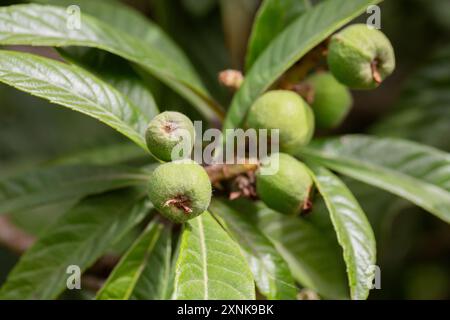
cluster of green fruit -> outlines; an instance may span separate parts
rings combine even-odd
[[[388,76],[393,72],[395,65],[394,51],[387,37],[379,31],[357,23],[332,36],[329,46],[327,61],[331,73],[317,73],[304,80],[314,89],[314,100],[310,106],[296,92],[284,90],[275,90],[267,92],[257,99],[250,109],[247,118],[247,127],[255,129],[279,129],[279,153],[273,154],[262,162],[261,166],[278,167],[277,173],[269,175],[261,174],[262,170],[257,171],[256,182],[257,194],[268,207],[285,214],[297,214],[309,206],[313,180],[306,166],[291,155],[310,142],[313,136],[316,125],[321,128],[334,128],[342,122],[352,105],[352,98],[348,88],[355,89],[374,89]],[[159,166],[151,175],[149,196],[156,208],[164,215],[173,221],[182,223],[201,214],[208,208],[211,197],[211,184],[204,168],[190,160],[167,162]],[[154,155],[164,161],[171,161],[172,148],[182,139],[179,130],[190,133],[193,144],[194,129],[191,121],[183,115],[175,112],[164,112],[151,121],[146,134],[147,144]]]
[[[195,137],[195,130],[193,124],[189,118],[179,112],[163,112],[156,116],[149,124],[146,131],[146,142],[153,155],[160,160],[167,162],[158,166],[151,174],[149,182],[149,197],[156,209],[162,214],[174,222],[182,223],[197,216],[207,210],[212,196],[212,189],[209,177],[204,168],[190,159]],[[190,144],[182,149],[187,154],[174,155],[174,150],[181,142]],[[172,161],[175,157],[180,160]]]

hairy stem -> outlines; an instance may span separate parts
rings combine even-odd
[[[259,166],[257,163],[249,161],[248,163],[240,164],[233,164],[225,165],[227,164],[214,165],[204,168],[207,172],[211,182],[213,184],[223,180],[228,180],[232,178],[236,177],[247,172],[253,172],[257,170]]]

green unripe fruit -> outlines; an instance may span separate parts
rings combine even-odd
[[[355,24],[334,35],[331,39],[328,52],[328,66],[338,81],[347,86],[354,89],[371,89],[375,88],[387,77],[395,70],[395,56],[393,48],[388,38],[381,32],[375,29],[369,29],[367,25],[363,24]]]
[[[307,209],[310,204],[309,196],[313,185],[313,181],[305,165],[288,154],[280,153],[271,155],[262,166],[274,167],[278,165],[278,171],[273,174],[262,175],[262,171],[257,171],[256,184],[256,189],[257,193],[263,202],[270,208],[281,213],[291,215],[300,213],[303,209]]]
[[[152,154],[156,157],[164,161],[168,161],[184,159],[190,157],[195,137],[194,127],[190,119],[186,116],[178,112],[173,112],[167,111],[159,114],[151,120],[147,128],[145,136],[147,145]],[[172,157],[172,152],[174,152],[175,158]]]
[[[314,100],[311,106],[315,116],[316,126],[323,129],[329,129],[334,128],[340,125],[348,114],[353,102],[352,96],[349,90],[343,85],[337,81],[331,73],[323,72],[312,75],[305,82],[312,87],[314,94]]]
[[[280,150],[284,152],[295,152],[300,147],[309,143],[314,133],[314,116],[312,111],[308,104],[297,94],[291,91],[281,90],[274,90],[264,94],[256,100],[250,109],[247,120],[247,125],[252,128],[257,129],[279,129],[279,136]]]
[[[212,192],[211,184],[208,175],[202,166],[191,160],[183,160],[163,164],[159,166],[152,172],[149,182],[149,197],[155,207],[162,215],[175,222],[182,223],[197,216],[206,211],[210,203]]]

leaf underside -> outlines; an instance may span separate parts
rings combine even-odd
[[[143,185],[146,180],[146,175],[142,171],[132,168],[117,166],[73,165],[67,166],[56,166],[39,169],[16,176],[0,180],[0,213],[13,213],[21,210],[30,209],[34,209],[40,206],[47,205],[73,199],[79,199],[91,194],[94,194],[135,185]]]

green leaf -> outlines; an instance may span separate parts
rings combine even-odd
[[[350,135],[341,137],[317,141],[311,145],[301,150],[300,154],[308,159],[355,179],[380,188],[406,199],[432,213],[450,224],[450,155],[433,148],[403,140],[384,138],[378,138],[360,135]]]
[[[75,5],[79,6],[82,14],[87,14],[121,31],[137,38],[150,46],[157,48],[166,55],[170,56],[173,60],[186,66],[186,68],[191,68],[190,63],[177,45],[164,32],[157,24],[148,19],[142,14],[130,6],[123,3],[117,0],[102,0],[98,1],[86,0],[32,0],[31,2],[61,7],[65,10],[70,6]]]
[[[325,208],[317,203],[314,204],[314,211],[306,218],[291,217],[283,215],[269,209],[262,204],[258,203],[258,211],[255,217],[255,222],[272,241],[278,251],[287,263],[296,281],[304,286],[318,292],[323,298],[338,299],[348,299],[348,288],[342,256],[334,231]]]
[[[77,265],[81,271],[85,270],[90,266],[109,248],[147,215],[149,208],[149,204],[141,200],[144,194],[139,191],[128,189],[88,198],[61,217],[21,258],[19,262],[10,273],[5,283],[0,290],[0,299],[55,299],[66,287],[66,282],[71,274],[65,273],[69,265]]]
[[[155,252],[148,259],[148,261],[134,289],[131,299],[142,300],[157,300],[170,299],[173,292],[174,278],[174,262],[172,259],[172,245],[171,234],[169,230],[164,229],[156,245]]]
[[[152,94],[127,61],[110,53],[93,48],[83,47],[71,47],[69,48],[62,48],[58,50],[63,57],[73,63],[86,68],[97,75],[103,80],[111,85],[124,95],[147,116],[148,120],[152,119],[159,112]],[[157,26],[149,21],[137,11],[117,1],[112,0],[106,1],[76,0],[35,0],[32,2],[61,6],[65,8],[75,5],[79,6],[82,13],[86,13],[114,26],[119,29],[123,30],[132,35],[146,39],[150,34],[153,29],[159,30],[161,45],[169,52],[173,52],[175,57],[179,49],[173,44],[171,40],[162,33]],[[114,68],[110,67],[114,64]]]
[[[148,157],[148,153],[143,150],[135,144],[130,142],[128,143],[121,143],[98,146],[91,147],[83,150],[66,154],[47,162],[52,165],[56,164],[59,165],[87,164],[96,165],[111,165],[129,162],[137,159],[144,158],[149,162],[153,159]]]
[[[167,297],[167,283],[168,275],[166,274],[170,265],[170,234],[161,223],[153,222],[147,228],[131,247],[111,273],[103,287],[98,293],[96,298],[100,300],[127,300],[132,297],[138,284],[146,273],[146,290],[144,291],[141,284],[139,295],[145,294],[145,299],[162,299]],[[168,250],[168,258],[169,264],[167,264],[167,256],[165,255]]]
[[[68,15],[65,9],[57,7],[31,4],[28,5],[17,5],[0,8],[0,44],[32,45],[61,47],[68,46],[80,46],[98,48],[120,56],[136,64],[162,81],[187,99],[203,113],[206,118],[215,119],[220,112],[207,93],[193,68],[181,52],[174,49],[160,29],[148,22],[146,29],[132,29],[133,35],[86,14],[81,14],[81,29],[68,29],[67,24]],[[124,30],[128,30],[133,20],[126,23]]]
[[[246,70],[249,70],[261,53],[265,50],[272,40],[292,22],[307,10],[311,8],[310,0],[264,0],[257,12],[253,26],[248,46],[246,58]]]
[[[80,198],[88,195],[135,185],[142,185],[146,183],[148,175],[142,171],[131,168],[116,166],[72,165],[74,166],[60,166],[37,169],[18,176],[11,177],[0,180],[0,213],[9,213],[57,202]]]
[[[52,202],[42,205],[30,207],[20,211],[16,211],[11,214],[7,214],[7,219],[20,229],[32,236],[39,237],[45,233],[48,229],[57,219],[76,205],[82,198],[75,197],[68,200],[64,200],[57,202]]]
[[[364,212],[351,192],[342,181],[328,170],[322,167],[308,164],[314,173],[314,181],[326,204],[328,210],[340,244],[343,249],[344,259],[347,266],[347,271],[351,295],[352,299],[366,299],[368,296],[373,275],[370,268],[375,265],[376,257],[376,245],[374,235],[371,227]]]
[[[226,118],[224,124],[224,129],[235,128],[242,124],[248,110],[253,102],[276,80],[297,61],[304,55],[329,36],[335,31],[365,11],[369,5],[377,4],[382,0],[326,0],[309,10],[298,18],[292,23],[280,34],[275,38],[259,57],[246,75],[243,83],[239,90],[234,97]]]
[[[286,263],[277,251],[272,243],[251,220],[249,216],[255,209],[253,204],[249,202],[239,201],[228,202],[215,200],[211,204],[210,211],[219,218],[222,223],[231,235],[240,246],[243,251],[255,279],[259,292],[268,298],[274,300],[296,299],[297,291],[293,278]]]
[[[206,212],[187,223],[183,231],[176,268],[175,289],[175,299],[184,300],[188,299],[221,300],[255,299],[255,291],[253,277],[248,265],[239,247],[213,218]]]
[[[47,99],[53,103],[61,105],[88,115],[101,121],[122,133],[147,151],[143,136],[147,123],[146,119],[138,108],[133,105],[115,89],[83,69],[52,60],[25,53],[0,50],[0,81],[36,96]]]
[[[450,94],[448,88],[450,84],[450,46],[447,46],[441,49],[422,67],[418,71],[411,75],[402,91],[400,99],[395,103],[387,117],[376,123],[370,132],[376,135],[406,139],[433,146],[446,151],[450,151],[450,142],[448,138],[450,134]]]

